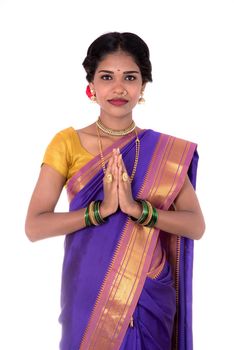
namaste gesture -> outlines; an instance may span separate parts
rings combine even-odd
[[[109,216],[114,213],[119,209],[124,213],[130,216],[138,217],[141,212],[141,207],[138,202],[133,199],[131,185],[131,179],[128,174],[123,160],[122,155],[118,149],[113,149],[113,153],[108,163],[105,175],[103,180],[104,194],[104,198],[101,205],[100,210],[103,217]]]

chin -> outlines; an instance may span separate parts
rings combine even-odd
[[[115,117],[123,117],[127,115],[131,115],[132,113],[132,109],[129,110],[129,107],[128,109],[121,107],[115,107],[110,109],[110,108],[101,109],[104,114]]]

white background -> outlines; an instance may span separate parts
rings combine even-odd
[[[140,127],[151,128],[199,143],[200,160],[198,174],[197,191],[206,220],[207,228],[202,240],[195,242],[194,289],[194,350],[234,349],[233,332],[233,247],[233,152],[234,148],[232,120],[234,115],[234,54],[233,50],[234,20],[233,2],[227,0],[167,1],[137,2],[120,0],[116,2],[101,0],[97,1],[25,0],[0,0],[0,118],[1,185],[0,286],[0,348],[4,350],[18,349],[35,350],[57,350],[60,337],[60,327],[57,320],[59,314],[60,280],[63,251],[63,237],[51,239],[31,244],[24,235],[24,222],[29,200],[37,178],[45,148],[56,132],[69,126],[80,128],[96,120],[99,111],[85,96],[86,82],[82,64],[88,46],[98,36],[108,31],[130,31],[139,34],[150,46],[154,82],[147,87],[145,95],[146,105],[136,107],[135,120]],[[66,193],[63,193],[57,210],[67,211]]]

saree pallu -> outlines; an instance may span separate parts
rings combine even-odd
[[[85,228],[66,236],[62,278],[61,309],[60,321],[62,325],[62,335],[60,350],[95,349],[99,350],[112,349],[151,349],[166,350],[171,348],[171,335],[174,324],[173,349],[192,350],[192,338],[191,317],[193,241],[164,233],[155,228],[146,228],[135,223],[126,215],[119,210],[115,214],[111,215],[103,225]],[[140,152],[136,175],[132,184],[133,197],[147,199],[158,209],[169,210],[180,190],[187,174],[195,185],[197,160],[196,145],[190,142],[149,130],[144,130],[139,134],[140,142]],[[96,156],[70,179],[67,185],[68,196],[70,200],[70,212],[85,207],[93,200],[103,200],[103,173],[100,157]],[[135,155],[135,138],[130,135],[119,140],[103,152],[106,162],[111,155],[113,148],[120,148],[128,173],[132,171]],[[133,327],[128,326],[133,317]],[[174,323],[175,306],[176,314]]]

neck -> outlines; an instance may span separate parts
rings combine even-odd
[[[102,123],[108,128],[115,130],[123,130],[129,127],[131,124],[133,120],[132,119],[132,115],[129,115],[121,117],[117,116],[118,117],[100,114],[100,117],[99,117]]]
[[[134,121],[132,121],[130,125],[127,128],[123,129],[118,129],[118,130],[111,128],[109,128],[105,125],[103,123],[99,117],[96,123],[96,126],[100,129],[106,134],[113,136],[122,136],[127,135],[133,131],[134,131],[136,126],[135,125]]]

